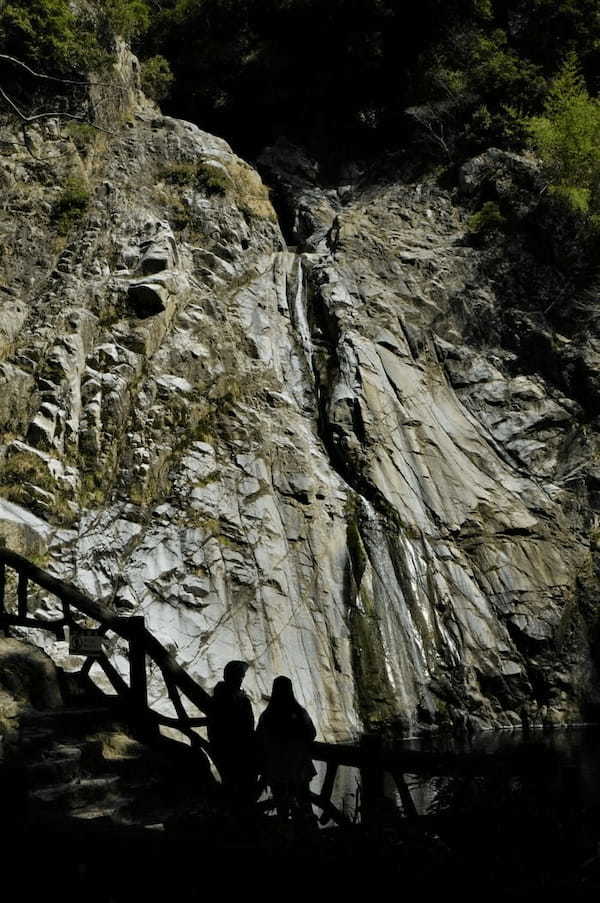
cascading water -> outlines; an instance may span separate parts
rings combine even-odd
[[[288,272],[291,283],[291,291],[288,295],[290,304],[290,308],[293,324],[301,343],[308,366],[312,371],[313,349],[312,338],[307,316],[305,275],[301,255],[291,252],[287,252],[292,255]]]
[[[427,655],[420,627],[415,621],[415,603],[421,608],[420,601],[423,579],[423,563],[410,544],[400,537],[397,547],[392,548],[373,505],[365,497],[360,497],[360,512],[361,534],[370,564],[362,579],[373,600],[378,627],[382,659],[397,709],[405,713],[409,731],[416,727],[415,710],[422,697],[422,690],[428,679]]]

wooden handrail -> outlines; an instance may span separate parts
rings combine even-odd
[[[75,609],[101,624],[101,633],[110,630],[130,643],[130,659],[133,659],[131,686],[127,686],[116,670],[105,658],[100,663],[118,694],[124,696],[127,687],[128,703],[135,702],[138,711],[147,710],[147,714],[155,714],[148,708],[145,684],[145,655],[156,663],[164,677],[166,683],[177,688],[204,714],[209,714],[213,698],[190,677],[158,640],[136,617],[128,618],[117,615],[107,607],[60,579],[49,574],[22,556],[8,549],[0,547],[0,578],[4,577],[6,565],[18,573],[18,615],[9,615],[4,609],[4,580],[0,579],[0,625],[17,624],[40,627],[56,632],[68,623],[67,617],[52,621],[38,621],[27,616],[27,583],[31,582],[57,597],[63,605],[63,612]],[[189,725],[185,723],[181,725],[184,733],[189,733]]]
[[[44,571],[22,556],[8,549],[0,547],[0,561],[14,570],[30,579],[38,585],[93,619],[106,624],[120,634],[120,631],[114,627],[112,622],[117,622],[119,618],[110,609],[94,600],[79,590]]]
[[[98,633],[113,632],[129,643],[130,682],[129,686],[106,655],[87,658],[80,671],[87,676],[93,663],[97,662],[103,670],[118,696],[149,726],[158,731],[161,725],[173,728],[189,738],[194,747],[210,751],[209,745],[193,728],[207,724],[207,719],[190,717],[183,704],[181,693],[203,714],[211,715],[212,698],[177,662],[154,635],[145,627],[143,617],[123,617],[62,580],[51,575],[13,551],[0,546],[0,628],[12,625],[40,627],[60,635],[65,626],[74,625],[73,609],[99,623]],[[416,752],[386,753],[379,740],[358,744],[335,744],[318,742],[312,743],[311,754],[314,759],[328,764],[321,793],[311,795],[326,817],[332,817],[341,824],[345,818],[330,801],[338,768],[343,765],[358,768],[373,786],[380,786],[384,769],[392,774],[399,788],[406,813],[413,817],[416,813],[402,775],[406,773],[457,774],[458,756],[442,763],[443,757]],[[146,656],[156,664],[161,673],[176,716],[168,717],[152,710],[148,704],[146,680]],[[58,598],[62,605],[63,618],[46,621],[29,616],[27,609],[27,590],[30,583],[35,584]],[[5,573],[6,565],[18,573],[17,594],[17,614],[8,614],[5,605]],[[474,773],[468,769],[458,769],[460,773]]]

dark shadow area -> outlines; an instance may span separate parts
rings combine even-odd
[[[452,808],[462,790],[459,782],[447,792],[446,809],[413,825],[392,816],[375,827],[353,827],[306,832],[292,822],[283,825],[277,818],[240,820],[214,815],[195,822],[169,824],[163,832],[97,825],[53,825],[50,831],[40,824],[21,831],[13,827],[3,849],[12,870],[26,886],[28,899],[85,899],[91,903],[169,899],[204,900],[210,887],[222,893],[249,892],[254,885],[253,874],[267,896],[288,888],[295,893],[353,895],[396,886],[404,894],[418,894],[420,899],[446,899],[455,893],[462,899],[535,900],[553,892],[577,900],[591,899],[600,887],[600,861],[595,854],[600,830],[598,812],[552,808],[539,804],[539,797],[527,787],[508,795],[502,773],[464,796],[460,808]]]
[[[430,779],[431,798],[426,814],[406,819],[391,800],[382,799],[377,810],[370,811],[368,823],[319,830],[314,821],[228,811],[218,794],[210,796],[194,785],[190,774],[180,776],[188,791],[187,809],[150,828],[114,824],[110,819],[78,820],[37,815],[34,822],[24,818],[22,783],[16,770],[3,773],[4,855],[26,890],[28,899],[86,900],[92,903],[171,899],[198,900],[215,886],[220,893],[251,892],[254,874],[265,885],[260,893],[281,893],[281,888],[314,895],[372,893],[378,887],[395,887],[424,899],[446,898],[505,900],[539,899],[557,893],[574,900],[592,899],[600,888],[600,795],[598,759],[598,730],[534,734],[528,742],[521,734],[481,736],[462,745],[461,774]],[[460,753],[460,743],[439,741],[424,747]]]

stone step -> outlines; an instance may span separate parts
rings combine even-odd
[[[39,761],[24,765],[27,785],[30,789],[41,788],[47,785],[59,785],[71,782],[78,777],[81,768],[82,750],[78,747],[57,746],[47,753],[45,757]]]
[[[103,745],[102,741],[94,737],[86,738],[80,745],[82,756],[81,764],[83,769],[90,772],[102,771],[106,771],[103,753]]]
[[[126,827],[162,824],[178,808],[173,796],[179,769],[166,753],[136,739],[123,727],[117,711],[107,706],[79,705],[44,711],[32,710],[24,714],[21,726],[22,745],[19,767],[28,801],[28,819],[33,823],[57,823],[66,818],[76,818],[84,822],[98,822]]]
[[[107,773],[121,777],[124,781],[133,786],[137,785],[152,784],[157,780],[153,772],[152,765],[142,753],[136,756],[118,756],[104,757],[102,761],[102,767]]]
[[[131,824],[125,813],[128,809],[130,802],[129,798],[124,798],[105,805],[89,806],[71,811],[70,815],[74,818],[87,821],[108,819],[113,822],[117,822],[121,824]]]
[[[43,751],[52,746],[55,738],[55,732],[49,727],[42,727],[38,728],[30,727],[25,728],[21,727],[20,743],[19,745],[20,753],[23,758],[28,758],[40,751]]]
[[[33,804],[37,803],[43,808],[51,807],[65,811],[82,810],[91,804],[110,803],[111,807],[118,797],[116,791],[121,781],[118,776],[87,778],[64,783],[42,789],[31,791],[30,798]]]
[[[26,737],[30,731],[51,730],[55,735],[68,736],[77,736],[88,731],[96,731],[101,726],[113,724],[115,719],[115,713],[111,708],[100,706],[84,706],[82,707],[67,707],[50,710],[32,710],[22,715],[21,722],[22,734]]]

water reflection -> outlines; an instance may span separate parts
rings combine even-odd
[[[433,738],[405,740],[398,744],[397,749],[459,755],[466,760],[471,757],[485,755],[496,765],[496,777],[504,776],[504,780],[515,783],[517,775],[522,775],[521,780],[528,782],[543,782],[543,792],[549,804],[559,804],[567,799],[586,808],[600,807],[600,726],[557,728],[553,730],[532,730],[527,736],[520,731],[504,731],[479,734],[470,739]],[[452,781],[456,783],[460,779],[406,775],[419,815],[431,812]],[[401,807],[399,796],[391,778],[386,777],[386,793]]]

